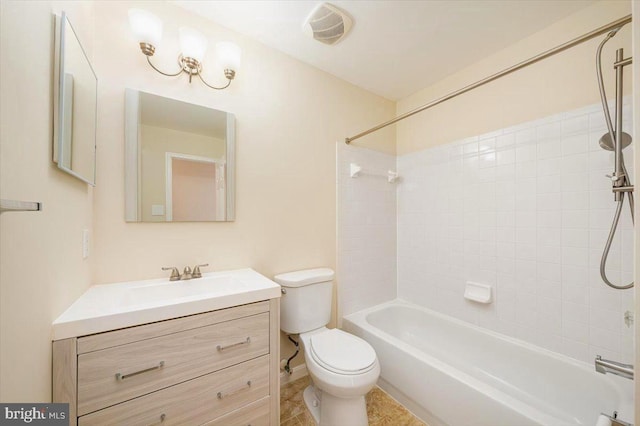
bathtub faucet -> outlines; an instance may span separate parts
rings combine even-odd
[[[618,362],[604,359],[599,355],[597,355],[595,361],[595,368],[598,373],[604,374],[611,373],[628,379],[633,380],[634,376],[634,370],[633,365],[620,363]]]
[[[613,426],[633,426],[633,424],[623,421],[617,418],[618,412],[614,411],[612,416],[602,413],[600,415],[601,418],[605,417],[605,420],[608,420],[610,425]]]

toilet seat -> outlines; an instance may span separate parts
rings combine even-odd
[[[366,373],[374,368],[376,364],[376,354],[373,348],[364,340],[358,337],[342,331],[338,329],[331,329],[326,331],[310,336],[310,354],[317,363],[324,368],[332,372],[343,375],[357,375]]]

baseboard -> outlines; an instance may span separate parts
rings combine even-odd
[[[306,364],[302,364],[292,368],[292,374],[289,374],[284,371],[281,371],[280,376],[280,386],[283,386],[289,383],[308,375],[308,370],[307,372]]]

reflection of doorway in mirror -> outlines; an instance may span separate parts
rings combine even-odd
[[[166,221],[208,221],[225,219],[225,169],[223,161],[199,156],[166,152]]]

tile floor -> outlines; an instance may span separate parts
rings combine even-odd
[[[428,426],[414,416],[400,404],[379,388],[375,387],[366,395],[367,409],[370,426]],[[285,385],[281,389],[281,426],[316,426],[311,415],[306,408],[302,396],[302,392],[308,386],[310,378],[307,376]]]

